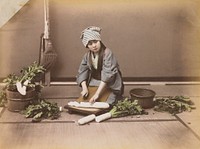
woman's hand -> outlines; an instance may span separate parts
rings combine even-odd
[[[84,98],[86,98],[89,94],[89,92],[87,88],[84,88],[81,92],[81,96]]]
[[[89,101],[91,103],[97,102],[95,101],[99,98],[99,94],[95,93]]]
[[[88,87],[87,89],[86,81],[84,81],[80,84],[82,85],[82,89],[81,94],[83,98],[86,98],[89,94]]]
[[[95,101],[98,100],[99,97],[106,86],[106,83],[102,81],[101,82],[96,92],[89,101],[91,103],[97,102]]]

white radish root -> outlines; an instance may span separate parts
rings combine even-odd
[[[95,121],[99,123],[100,122],[108,119],[112,117],[111,113],[110,112],[106,112],[108,113],[105,113],[96,117],[95,120]]]
[[[17,82],[16,84],[18,92],[23,95],[26,95],[26,86],[22,86],[21,82]]]
[[[25,87],[26,86],[27,86],[29,82],[29,80],[27,80],[23,83]]]
[[[88,102],[80,102],[80,106],[85,107],[99,108],[109,108],[109,104],[105,102],[96,102],[92,103]]]
[[[74,101],[72,101],[68,103],[68,105],[77,107],[90,108],[103,108],[101,109],[109,108],[109,104],[105,102],[97,102],[93,103],[87,102],[79,102],[81,103]]]
[[[90,114],[92,115],[89,115],[78,120],[78,124],[81,125],[85,124],[94,120],[96,116],[94,114]]]
[[[69,107],[70,106],[73,106],[78,107],[79,105],[80,104],[76,101],[72,101],[68,102]]]

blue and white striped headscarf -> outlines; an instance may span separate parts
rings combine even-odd
[[[85,47],[87,47],[88,42],[91,40],[96,40],[101,41],[101,37],[100,32],[101,32],[101,28],[93,26],[91,26],[82,31],[80,38],[82,39],[82,42]]]

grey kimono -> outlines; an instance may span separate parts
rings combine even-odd
[[[81,87],[81,83],[84,81],[86,81],[89,86],[97,86],[101,83],[99,82],[102,81],[106,83],[108,88],[109,87],[112,91],[112,92],[109,97],[107,101],[107,102],[111,104],[115,102],[117,98],[118,99],[121,98],[124,91],[124,87],[120,70],[119,71],[119,66],[111,50],[107,48],[106,48],[103,53],[102,66],[100,73],[101,77],[100,80],[97,80],[92,77],[93,70],[92,67],[90,60],[90,51],[85,54],[81,62],[78,72],[77,78],[77,82]]]

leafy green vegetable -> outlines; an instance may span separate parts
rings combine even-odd
[[[123,100],[119,100],[113,107],[110,111],[112,117],[120,117],[130,115],[146,114],[148,113],[144,111],[138,103],[138,101],[137,100],[131,101],[130,99],[126,98]]]
[[[7,84],[5,86],[5,87],[3,88],[8,89],[12,91],[15,91],[16,89],[16,83],[19,82],[23,83],[27,80],[29,80],[29,82],[27,86],[27,87],[32,88],[34,88],[36,86],[35,81],[36,76],[40,74],[45,72],[45,68],[44,70],[43,66],[39,65],[38,64],[37,62],[33,62],[30,66],[24,68],[20,71],[22,75],[18,76],[15,74],[10,74],[2,81]]]
[[[166,97],[156,97],[155,100],[155,105],[154,110],[156,111],[163,112],[165,112],[163,111],[168,112],[172,114],[176,114],[180,113],[184,111],[190,111],[196,107],[192,106],[195,104],[187,97],[181,96],[168,96]]]
[[[52,103],[45,100],[41,100],[38,104],[34,104],[30,105],[26,108],[27,109],[22,112],[22,114],[25,114],[26,119],[27,118],[32,118],[33,123],[34,122],[38,122],[42,120],[43,119],[51,119],[51,120],[59,118],[60,114],[61,113],[57,104],[58,103]]]

